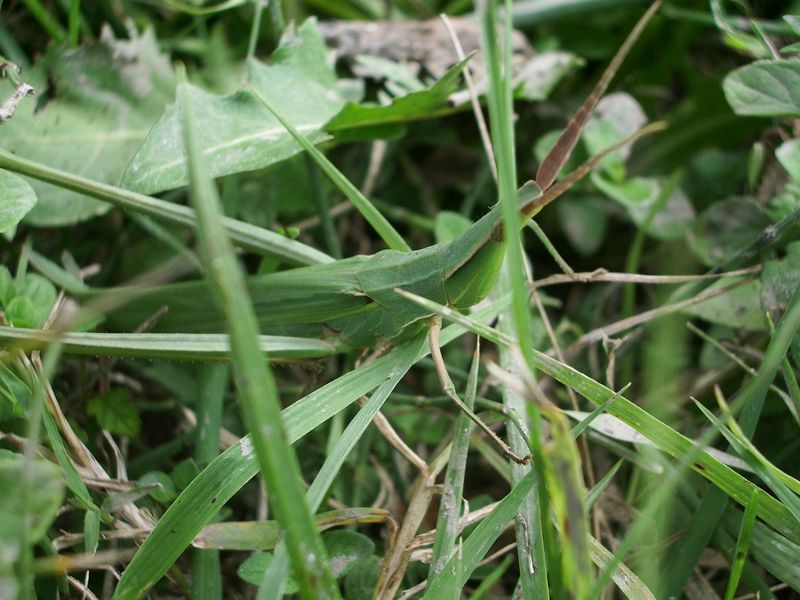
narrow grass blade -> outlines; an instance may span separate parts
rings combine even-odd
[[[611,577],[614,583],[629,600],[656,600],[656,596],[633,571],[623,563],[612,565],[615,560],[615,556],[598,541],[593,538],[591,538],[592,546],[591,551],[593,563],[602,570],[613,568],[614,570]]]
[[[576,439],[585,431],[600,414],[604,413],[613,401],[624,393],[630,387],[629,383],[620,390],[621,391],[616,392],[607,400],[602,404],[598,406],[588,415],[584,418],[572,428],[571,433],[572,437]]]
[[[197,417],[197,432],[194,457],[197,464],[204,469],[219,453],[219,445],[225,394],[227,389],[229,368],[225,365],[214,365],[205,368],[200,372],[199,400],[196,411]],[[193,550],[192,563],[192,598],[196,600],[217,600],[222,598],[222,580],[220,568],[219,551],[212,549],[198,549]]]
[[[757,520],[754,525],[750,546],[750,557],[778,579],[787,583],[796,590],[800,588],[800,562],[796,561],[800,553],[800,545],[791,542],[768,526]],[[736,508],[729,505],[727,510],[722,519],[724,529],[718,530],[722,534],[717,537],[720,547],[730,549],[729,558],[731,564],[735,559],[734,551],[743,516],[743,512]],[[751,577],[747,579],[748,571],[752,572],[755,567],[747,562],[742,580],[747,583],[751,590],[760,592],[763,598],[774,598],[769,589],[764,579]]]
[[[250,90],[265,106],[306,151],[339,189],[351,202],[384,241],[389,248],[401,252],[410,252],[410,248],[402,237],[391,224],[365,196],[322,153],[274,109],[267,99],[256,89],[250,85]]]
[[[449,462],[446,470],[443,490],[436,525],[437,534],[433,546],[433,552],[428,575],[429,579],[436,576],[443,568],[455,548],[457,538],[460,533],[460,520],[466,464],[472,427],[472,422],[466,414],[460,411],[455,422]],[[480,352],[479,342],[476,347],[468,379],[467,388],[464,398],[465,405],[472,409],[474,405],[477,388]]]
[[[158,220],[195,229],[197,225],[195,213],[188,207],[175,204],[106,184],[97,182],[19,157],[0,148],[0,167],[36,179],[107,202],[122,209],[146,215]],[[242,248],[276,257],[292,265],[302,265],[328,263],[334,261],[331,257],[311,247],[268,230],[242,221],[220,216],[219,220],[232,241]]]
[[[509,568],[513,561],[513,556],[506,556],[481,582],[479,586],[474,591],[470,597],[471,600],[481,600],[491,589]]]
[[[196,142],[190,102],[185,86],[179,86],[184,118],[183,125],[192,196],[197,213],[201,248],[209,282],[226,317],[234,360],[233,365],[245,424],[253,434],[251,440],[278,520],[285,532],[289,552],[302,596],[311,599],[339,598],[338,588],[328,566],[326,554],[307,504],[300,499],[304,496],[302,477],[296,455],[290,446],[283,425],[277,386],[258,346],[258,323],[247,294],[243,274],[219,219],[221,211],[216,192],[203,164],[203,157]],[[125,590],[121,581],[118,589]]]
[[[741,525],[737,541],[734,562],[731,567],[731,572],[725,594],[724,600],[733,600],[742,574],[749,549],[757,512],[758,496],[754,493],[747,505]]]
[[[437,600],[444,597],[448,590],[454,590],[461,589],[475,569],[508,524],[513,518],[520,504],[533,487],[535,474],[531,471],[513,487],[509,493],[475,529],[463,543],[461,552],[451,557],[438,575],[429,581],[429,585],[423,598],[429,600]]]
[[[587,494],[586,503],[587,510],[591,509],[596,503],[602,495],[605,490],[619,471],[624,463],[624,459],[620,459],[612,468],[607,471],[603,476]]]
[[[179,360],[229,360],[231,356],[231,346],[228,334],[205,334],[99,333],[75,332],[59,334],[53,331],[37,330],[0,326],[0,344],[6,347],[13,346],[29,351],[43,348],[57,339],[63,342],[63,352],[70,354],[132,358]],[[259,350],[266,353],[271,361],[319,358],[336,352],[335,346],[323,340],[295,337],[259,335],[257,341]]]

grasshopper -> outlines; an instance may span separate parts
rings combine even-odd
[[[334,351],[371,348],[400,341],[428,330],[432,353],[445,392],[491,437],[507,457],[524,464],[529,458],[514,455],[505,443],[463,405],[451,387],[439,350],[438,326],[433,313],[396,292],[398,288],[460,311],[471,308],[486,298],[495,285],[506,250],[501,206],[497,204],[457,239],[410,252],[385,250],[369,256],[357,256],[329,263],[311,265],[249,278],[249,292],[262,329],[271,333],[324,337],[334,342]],[[555,179],[569,158],[589,117],[624,59],[659,5],[656,1],[640,19],[538,169],[535,178],[520,188],[519,220],[523,225],[544,207],[562,195],[611,152],[663,127],[659,122],[646,127],[585,161],[557,183]],[[112,327],[130,331],[166,306],[169,310],[159,318],[155,327],[162,332],[208,332],[224,330],[223,317],[207,293],[206,283],[199,281],[145,288],[123,288],[116,290],[133,298],[122,310],[109,316]],[[42,179],[55,181],[37,168],[24,169],[7,154],[0,152],[0,165]],[[108,188],[84,187],[73,176],[71,186],[100,199],[109,200]],[[284,125],[301,145],[311,145],[285,121]],[[108,292],[95,290],[81,296]]]

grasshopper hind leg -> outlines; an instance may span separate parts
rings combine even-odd
[[[446,396],[452,400],[475,424],[482,431],[487,435],[498,448],[502,455],[508,459],[523,465],[529,463],[531,455],[521,456],[514,453],[508,445],[461,400],[450,377],[441,352],[439,339],[441,328],[441,317],[435,316],[429,320],[428,331],[428,336],[431,354],[442,389]]]

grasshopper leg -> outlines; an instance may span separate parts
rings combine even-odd
[[[490,428],[459,398],[449,374],[441,353],[439,338],[441,329],[441,317],[435,316],[429,320],[428,336],[431,354],[442,389],[446,396],[452,400],[495,444],[503,456],[519,464],[527,464],[531,458],[530,454],[522,457],[514,453],[508,445]]]

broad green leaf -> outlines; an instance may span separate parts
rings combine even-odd
[[[34,309],[33,319],[27,327],[42,327],[47,319],[56,300],[57,294],[56,289],[50,281],[40,275],[33,273],[28,273],[17,279],[15,285],[18,295],[26,297],[31,300]]]
[[[7,232],[18,224],[22,219],[36,204],[36,194],[31,186],[23,179],[5,170],[0,170],[0,233]]]
[[[761,331],[765,329],[766,323],[759,299],[761,294],[761,284],[757,279],[748,283],[735,288],[721,295],[709,299],[687,308],[683,312],[710,322],[728,326],[735,329],[743,329],[753,331]],[[736,280],[729,277],[714,284],[707,289],[710,291],[733,284]]]
[[[559,224],[566,237],[577,251],[584,256],[590,256],[596,252],[605,239],[608,221],[607,211],[603,204],[602,198],[591,196],[576,198],[572,196],[560,199],[555,206]]]
[[[773,117],[789,116],[800,117],[800,62],[795,60],[760,60],[735,70],[724,79],[723,88],[727,101],[736,113],[741,115]]]
[[[55,517],[64,497],[64,481],[57,466],[42,460],[25,460],[21,458],[9,458],[5,454],[0,460],[0,515],[0,545],[13,544],[24,530],[28,543],[35,543],[44,535]],[[26,480],[30,486],[28,494],[23,494],[23,485]]]
[[[370,538],[358,532],[343,529],[324,533],[322,538],[328,552],[330,568],[335,578],[339,578],[349,573],[356,564],[369,558],[374,552],[374,543]]]
[[[259,585],[263,578],[264,574],[273,558],[273,553],[255,553],[244,561],[240,566],[237,571],[238,576],[249,583],[255,585]],[[296,581],[291,576],[286,580],[285,593],[290,594],[295,594],[299,591],[299,587]]]
[[[3,306],[7,305],[16,294],[16,288],[13,277],[11,275],[8,269],[5,265],[0,265],[0,302]]]
[[[130,391],[126,388],[115,388],[107,393],[93,398],[89,400],[87,409],[89,414],[95,417],[100,426],[111,433],[132,437],[138,437],[141,423],[137,408],[130,399]]]
[[[647,123],[647,118],[641,106],[633,97],[626,93],[620,92],[605,96],[597,105],[594,113],[587,122],[581,137],[589,155],[597,154],[613,144],[633,134]],[[600,166],[614,181],[621,182],[625,176],[625,162],[630,154],[632,147],[628,146],[606,157],[601,161]]]
[[[349,600],[371,600],[378,580],[378,571],[380,567],[380,559],[376,556],[372,556],[356,564],[347,574],[344,581],[345,597]]]
[[[796,184],[800,182],[800,140],[796,139],[792,139],[782,144],[775,150],[775,156]]]
[[[173,93],[174,77],[168,61],[160,52],[152,29],[131,40],[115,40],[109,28],[98,42],[75,49],[66,49],[55,45],[30,75],[38,92],[51,100],[37,111],[35,102],[22,102],[13,119],[3,124],[2,147],[24,157],[105,183],[117,184],[131,158]],[[26,221],[39,226],[59,226],[72,224],[106,212],[111,206],[35,180],[32,184],[39,201],[27,216]]]
[[[697,219],[688,238],[689,246],[702,262],[708,266],[715,266],[751,244],[770,223],[760,206],[749,198],[740,197],[715,203]]]
[[[372,135],[370,128],[429,118],[452,112],[454,108],[448,104],[448,97],[459,88],[461,73],[469,60],[469,57],[448,70],[439,80],[428,89],[411,93],[396,99],[387,105],[357,104],[349,101],[325,126],[325,130],[339,138],[345,135],[351,138],[366,134],[368,136]]]
[[[583,64],[583,60],[571,53],[560,51],[549,51],[536,54],[524,62],[516,71],[513,82],[516,98],[532,101],[541,101],[548,97],[559,82],[572,71]]]
[[[24,417],[27,408],[30,402],[32,396],[31,391],[25,383],[20,379],[16,375],[6,364],[0,364],[0,421],[2,421],[16,417]]]
[[[345,99],[336,86],[336,75],[326,62],[326,51],[314,19],[309,19],[296,31],[290,30],[284,35],[268,66],[253,59],[248,63],[249,81],[284,116],[313,143],[320,143],[329,137],[321,131],[322,127],[345,103]],[[198,143],[206,159],[212,177],[259,169],[286,159],[300,152],[301,148],[284,128],[250,91],[242,90],[226,96],[215,95],[193,85],[187,86],[197,122],[203,125],[198,131]],[[168,107],[164,115],[152,129],[123,176],[123,186],[142,193],[153,193],[182,186],[187,183],[187,165],[181,132],[182,110],[177,102]]]
[[[36,314],[36,310],[31,299],[25,296],[15,296],[5,307],[6,318],[9,322],[16,327],[30,328],[35,326]]]
[[[166,473],[159,471],[151,471],[142,476],[138,481],[139,485],[144,486],[154,486],[146,492],[157,501],[165,504],[173,501],[177,495],[174,483],[170,477]]]
[[[766,261],[761,274],[761,304],[763,309],[770,312],[775,323],[786,308],[793,293],[800,283],[800,241],[788,245],[786,255],[783,259]]]
[[[598,171],[591,175],[592,181],[598,189],[610,198],[625,207],[632,221],[638,225],[644,225],[654,204],[658,201],[662,183],[658,179],[638,177],[627,180],[621,183],[616,183],[603,176]],[[678,187],[670,196],[663,209],[655,215],[647,228],[647,233],[659,239],[671,240],[681,237],[689,228],[695,217],[693,206]]]

